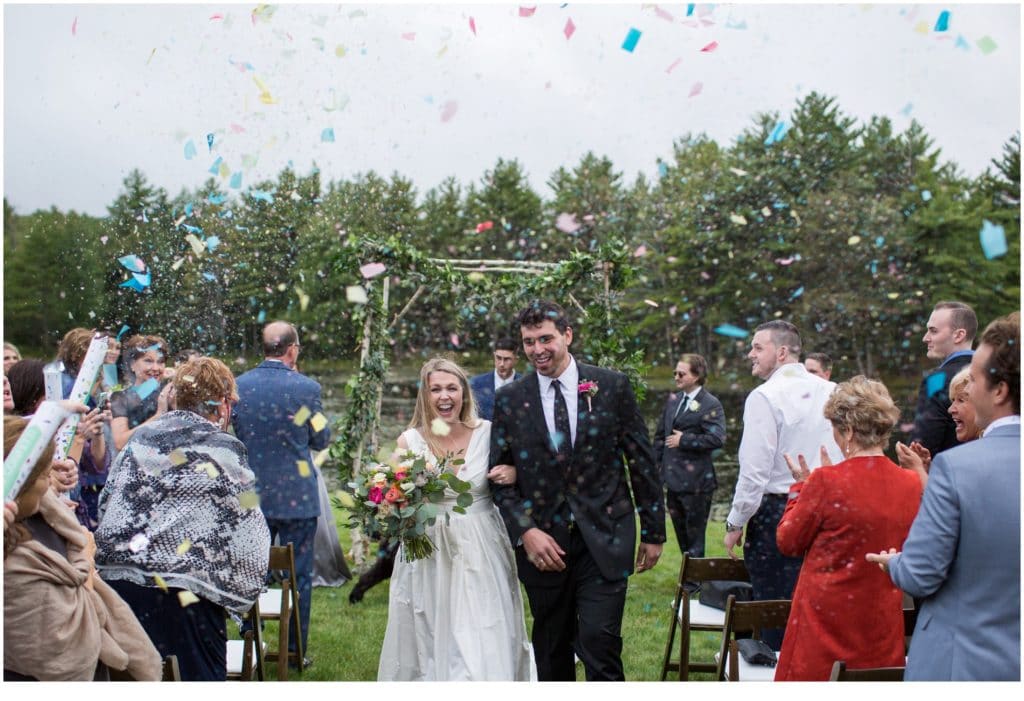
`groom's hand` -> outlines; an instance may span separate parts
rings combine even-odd
[[[565,553],[551,536],[538,528],[531,528],[522,535],[522,543],[528,559],[539,571],[562,571],[566,568],[562,557]]]
[[[663,549],[663,544],[654,544],[641,542],[638,549],[636,563],[635,571],[639,573],[653,568],[659,559]]]

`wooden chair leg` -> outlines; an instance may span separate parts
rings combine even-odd
[[[277,677],[279,681],[288,681],[289,665],[288,644],[290,616],[289,603],[290,605],[289,597],[282,596],[281,610],[278,622],[279,629],[277,655],[276,654],[277,666]]]
[[[690,641],[691,630],[680,631],[680,649],[679,672],[679,681],[689,681],[689,663]]]
[[[669,635],[664,655],[660,680],[665,682],[671,665],[671,653],[674,642],[678,619],[679,606],[681,602],[677,601],[673,603],[673,613],[671,623],[670,621]]]

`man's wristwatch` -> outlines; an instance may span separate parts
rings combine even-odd
[[[743,526],[737,526],[730,523],[726,520],[726,532],[729,533],[741,531],[743,530]]]

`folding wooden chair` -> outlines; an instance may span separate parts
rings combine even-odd
[[[263,640],[260,622],[259,600],[258,599],[244,616],[253,624],[244,632],[242,640],[227,640],[226,645],[227,680],[252,681],[254,673],[259,681],[265,681],[265,670],[264,666],[266,645]]]
[[[673,612],[662,665],[661,680],[666,680],[669,671],[678,671],[678,680],[688,682],[690,671],[715,672],[718,666],[712,661],[690,663],[690,631],[720,632],[724,629],[725,611],[702,605],[698,600],[691,600],[685,586],[687,582],[702,584],[708,581],[749,581],[749,576],[743,561],[729,558],[693,558],[684,552],[672,607]],[[671,659],[677,627],[680,628],[680,656],[678,662]]]
[[[830,681],[877,682],[898,682],[903,680],[905,667],[897,667],[875,668],[852,670],[847,669],[845,661],[836,660],[831,671]]]
[[[735,637],[736,633],[750,632],[755,639],[760,639],[763,629],[783,628],[787,624],[792,600],[772,600],[739,602],[730,594],[727,603],[721,648],[716,656],[718,681],[774,681],[775,667],[748,664],[739,655]]]
[[[299,593],[295,571],[293,543],[288,543],[283,546],[270,546],[269,570],[287,570],[288,575],[281,582],[281,588],[270,588],[259,597],[260,619],[266,621],[277,621],[279,625],[278,643],[276,651],[267,651],[266,660],[277,662],[277,679],[283,681],[287,681],[289,663],[293,663],[301,670],[304,657],[302,642],[299,606]],[[297,634],[296,652],[289,652],[289,633],[293,626]]]

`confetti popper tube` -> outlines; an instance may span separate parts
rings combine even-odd
[[[63,399],[62,377],[63,365],[58,359],[44,366],[43,372],[44,376],[45,399],[49,401],[58,401]]]
[[[77,402],[84,403],[92,389],[103,363],[108,347],[107,337],[97,337],[93,338],[68,399]],[[70,450],[79,419],[79,414],[75,413],[68,417],[61,426],[56,439],[57,447],[55,459],[64,459]]]
[[[28,425],[4,461],[4,488],[6,500],[13,500],[22,486],[49,442],[70,413],[56,402],[44,401],[33,416]]]

